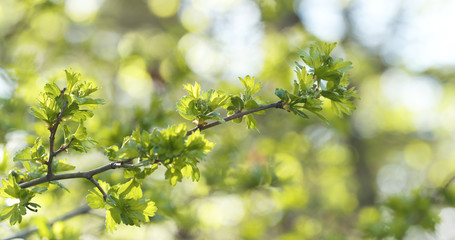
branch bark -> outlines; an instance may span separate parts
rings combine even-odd
[[[58,180],[68,179],[79,178],[86,178],[88,179],[92,177],[97,174],[113,169],[120,168],[124,167],[122,163],[120,162],[113,162],[103,166],[89,171],[83,172],[69,173],[63,174],[53,175],[50,177],[46,176],[39,178],[23,183],[19,184],[20,187],[24,189],[30,187],[35,186],[42,183]]]
[[[281,99],[280,101],[270,104],[246,111],[237,113],[229,116],[223,119],[226,122],[239,118],[240,118],[246,115],[254,113],[260,111],[272,108],[278,108],[283,109],[283,105]],[[187,132],[187,136],[191,135],[193,133],[198,130],[202,131],[203,130],[222,124],[221,122],[217,121],[213,122],[206,125],[198,126],[192,129]]]
[[[100,185],[93,177],[93,176],[87,179],[92,182],[99,190],[102,193],[104,201],[106,201],[108,197],[107,193],[104,190]]]

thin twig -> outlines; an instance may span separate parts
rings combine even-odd
[[[283,104],[281,100],[280,101],[270,104],[262,106],[257,108],[242,112],[236,113],[227,117],[223,119],[226,122],[239,118],[240,118],[246,115],[260,111],[272,108],[283,108]],[[213,122],[206,125],[198,126],[188,131],[186,135],[188,136],[195,132],[195,131],[199,130],[201,131],[218,125],[222,124],[221,122],[217,121]]]
[[[91,209],[88,205],[84,205],[82,206],[77,208],[55,219],[49,223],[50,227],[54,225],[57,222],[66,220],[74,217],[80,215],[85,214],[91,211]],[[27,229],[13,236],[5,238],[5,240],[20,239],[25,239],[31,234],[32,234],[38,230],[37,226],[32,228],[28,229]]]
[[[67,150],[70,146],[74,139],[75,138],[71,138],[71,139],[66,145],[62,145],[56,152],[55,150],[54,157],[60,153]]]
[[[104,190],[100,185],[93,177],[93,176],[87,179],[92,182],[98,189],[102,194],[103,196],[104,201],[106,201],[108,197],[107,193]]]
[[[448,182],[444,185],[443,190],[446,190],[450,185],[454,180],[455,182],[455,175],[451,177]]]
[[[103,166],[89,171],[83,172],[70,173],[60,174],[54,175],[49,178],[46,176],[40,178],[34,179],[30,181],[19,184],[20,187],[24,189],[30,187],[35,186],[42,183],[58,180],[68,179],[81,178],[89,178],[95,175],[112,169],[121,168],[122,164],[118,162],[113,162]]]

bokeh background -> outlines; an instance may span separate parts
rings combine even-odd
[[[138,126],[150,130],[186,121],[175,112],[175,103],[184,93],[182,84],[198,82],[206,89],[213,88],[233,93],[241,88],[237,77],[254,76],[263,84],[262,99],[264,103],[278,101],[273,94],[275,87],[291,88],[294,62],[299,60],[297,52],[317,40],[339,43],[333,55],[352,61],[351,79],[361,97],[352,116],[341,119],[326,111],[330,125],[317,119],[303,120],[284,111],[272,110],[257,118],[260,132],[247,130],[244,125],[230,124],[207,130],[204,134],[217,145],[201,167],[201,182],[185,181],[172,188],[163,178],[163,172],[157,172],[147,181],[145,194],[156,202],[159,210],[151,223],[139,228],[122,226],[114,233],[105,232],[103,212],[94,211],[40,230],[42,238],[51,231],[56,239],[209,239],[363,239],[362,222],[382,214],[379,205],[386,197],[410,194],[414,191],[431,191],[444,185],[455,173],[455,29],[455,0],[134,0],[0,0],[0,135],[1,171],[4,177],[15,164],[11,160],[15,152],[33,141],[37,135],[47,138],[47,128],[27,111],[35,103],[40,90],[48,80],[62,81],[65,69],[71,68],[100,87],[99,95],[108,102],[95,111],[95,117],[87,122],[89,134],[100,143],[100,148],[83,155],[68,154],[68,158],[81,172],[108,162],[102,153],[102,147],[118,144]],[[64,181],[70,192],[55,189],[39,198],[42,209],[36,214],[30,214],[20,227],[11,227],[5,222],[0,223],[0,236],[10,236],[24,228],[44,223],[84,204],[90,183],[77,180]],[[434,233],[414,226],[408,230],[404,239],[454,239],[455,208],[436,206],[435,210],[441,219]],[[109,171],[99,177],[112,183],[121,182],[122,171]],[[1,198],[0,205],[9,204]]]

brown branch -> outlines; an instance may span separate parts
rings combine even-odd
[[[131,164],[126,164],[122,162],[113,162],[111,163],[110,163],[95,169],[89,171],[83,172],[68,173],[62,174],[52,175],[51,177],[45,176],[26,182],[19,184],[19,186],[23,189],[41,184],[41,183],[52,182],[50,181],[69,179],[80,178],[84,178],[89,179],[95,175],[109,170],[120,168],[132,168],[136,167],[135,165]]]
[[[260,111],[272,108],[278,108],[283,109],[283,104],[281,100],[280,101],[270,104],[266,105],[253,109],[251,109],[247,111],[236,113],[227,117],[223,119],[226,122],[239,118],[240,118],[246,115],[254,113]],[[195,132],[195,131],[199,130],[201,131],[218,125],[222,124],[221,122],[217,121],[213,122],[206,125],[198,126],[188,131],[186,135],[188,136]]]
[[[455,181],[455,175],[453,176],[452,176],[444,186],[442,189],[445,190],[449,187],[451,183]]]
[[[55,150],[54,157],[60,153],[67,150],[70,146],[74,139],[75,138],[71,138],[71,139],[66,145],[62,145],[56,152]]]
[[[93,177],[93,176],[87,179],[92,182],[98,189],[102,194],[103,196],[104,201],[106,201],[108,197],[107,193],[104,190],[100,185]]]
[[[117,162],[113,162],[103,166],[89,171],[83,172],[70,173],[53,175],[51,177],[45,176],[40,178],[34,179],[30,181],[19,184],[20,187],[24,189],[30,187],[35,186],[42,183],[58,180],[68,179],[79,178],[88,178],[92,177],[97,174],[113,169],[120,168],[122,167],[122,163]]]

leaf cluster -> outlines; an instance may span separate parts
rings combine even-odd
[[[205,91],[201,91],[200,85],[197,82],[193,85],[188,84],[183,87],[188,91],[188,95],[181,98],[177,105],[177,109],[182,117],[188,120],[193,120],[198,125],[204,125],[206,120],[211,119],[218,120],[216,121],[224,122],[219,113],[214,110],[216,110],[224,105],[228,101],[229,97],[227,94],[220,90],[216,91],[212,89]]]
[[[225,123],[225,121],[217,110],[219,109],[223,109],[227,110],[229,116],[260,107],[261,103],[255,95],[258,93],[261,88],[260,82],[255,82],[254,77],[247,76],[243,78],[238,77],[244,88],[243,91],[237,94],[228,94],[222,91],[211,89],[207,91],[201,91],[200,85],[196,83],[193,85],[185,85],[188,95],[181,98],[177,105],[177,109],[180,115],[186,119],[191,120],[198,126],[203,126],[208,123],[204,120],[213,119],[218,121],[221,123]],[[233,119],[233,122],[240,123],[244,117],[248,128],[249,129],[257,129],[255,117],[251,114]],[[265,111],[259,111],[255,114],[263,114]]]
[[[44,91],[40,93],[38,101],[40,105],[31,107],[31,112],[35,117],[44,121],[50,128],[61,121],[66,121],[70,120],[76,122],[84,121],[93,116],[93,112],[90,110],[98,105],[104,103],[104,99],[95,99],[90,97],[90,95],[99,89],[89,82],[81,82],[79,73],[73,73],[71,69],[65,71],[66,75],[66,81],[67,85],[66,88],[60,89],[56,83],[47,83],[44,87]]]
[[[104,200],[103,195],[97,187],[87,195],[87,200],[91,208],[98,209],[106,208],[106,228],[111,231],[116,230],[116,226],[121,223],[128,225],[140,226],[140,222],[149,222],[149,218],[155,215],[157,209],[154,202],[148,199],[143,198],[143,194],[139,180],[134,178],[123,184],[119,184],[111,186],[107,183],[102,181],[98,181],[101,187],[107,192],[108,196],[107,202]]]
[[[355,108],[352,99],[358,97],[355,88],[349,88],[349,83],[347,70],[351,68],[352,63],[339,58],[335,60],[330,54],[337,43],[317,43],[310,46],[308,52],[302,51],[299,54],[306,66],[303,66],[296,62],[296,66],[295,71],[298,79],[294,81],[294,88],[292,92],[278,87],[274,93],[283,101],[284,108],[303,118],[308,118],[308,115],[303,111],[305,110],[313,113],[325,121],[327,119],[319,113],[323,108],[323,103],[320,96],[330,100],[333,112],[338,116],[349,115]]]
[[[132,135],[125,138],[121,147],[111,146],[106,150],[106,154],[111,161],[131,161],[137,158],[137,163],[131,168],[124,170],[124,176],[127,178],[133,177],[142,178],[151,174],[160,165],[166,167],[165,177],[173,185],[182,180],[182,177],[191,178],[195,181],[199,180],[200,174],[197,165],[208,152],[213,148],[214,144],[205,139],[199,130],[188,136],[186,127],[183,123],[179,125],[174,125],[160,131],[156,129],[150,133],[146,131],[135,130]]]
[[[0,196],[6,198],[15,199],[20,201],[5,208],[1,210],[0,215],[0,221],[4,220],[9,219],[10,224],[13,225],[22,221],[22,216],[26,214],[27,209],[36,212],[40,206],[36,203],[31,202],[32,198],[35,196],[36,192],[27,189],[23,189],[18,185],[14,176],[9,175],[7,179],[2,179],[2,188],[0,188]]]
[[[434,231],[436,225],[439,221],[439,217],[434,211],[432,207],[432,197],[419,193],[415,192],[408,196],[393,196],[387,199],[383,204],[390,217],[379,218],[374,221],[363,223],[361,226],[368,237],[372,237],[376,239],[382,239],[390,237],[394,237],[396,239],[402,239],[405,237],[406,233],[411,226],[418,226],[423,229],[427,230]]]
[[[260,91],[262,87],[260,83],[255,81],[254,77],[247,76],[244,78],[239,78],[244,88],[243,92],[239,94],[234,95],[230,95],[230,100],[226,108],[228,111],[228,115],[233,115],[231,114],[239,113],[245,110],[246,111],[260,107],[260,102],[255,95]],[[257,129],[256,121],[253,115],[249,113],[249,115],[244,116],[248,129]],[[232,120],[238,124],[242,121],[243,117]],[[264,114],[264,110],[259,112],[255,112],[258,114]]]
[[[22,189],[18,184],[46,176],[50,165],[53,173],[61,172],[75,169],[75,166],[67,163],[65,159],[52,159],[62,152],[71,149],[81,152],[87,151],[90,145],[96,142],[89,137],[83,123],[88,118],[93,116],[92,109],[98,105],[104,103],[104,100],[91,98],[90,95],[98,89],[90,83],[81,81],[80,74],[70,71],[65,71],[66,75],[66,87],[62,89],[58,87],[56,83],[46,83],[43,90],[40,94],[38,99],[39,105],[31,107],[31,113],[36,117],[46,123],[50,132],[50,137],[49,148],[47,148],[39,136],[35,140],[33,146],[24,148],[15,155],[14,161],[21,163],[25,171],[15,168],[11,170],[7,180],[3,179],[0,191],[3,197],[19,199],[20,203],[8,207],[1,212],[1,220],[10,218],[10,224],[20,223],[23,215],[26,213],[26,208],[33,211],[36,211],[37,204],[30,202],[36,193],[42,193],[48,189],[49,183],[54,184],[66,190],[65,186],[59,182],[55,181],[40,184],[31,190]],[[63,134],[64,142],[58,150],[53,150],[53,142],[59,126],[63,126]],[[73,124],[77,126],[76,130],[72,131]]]

